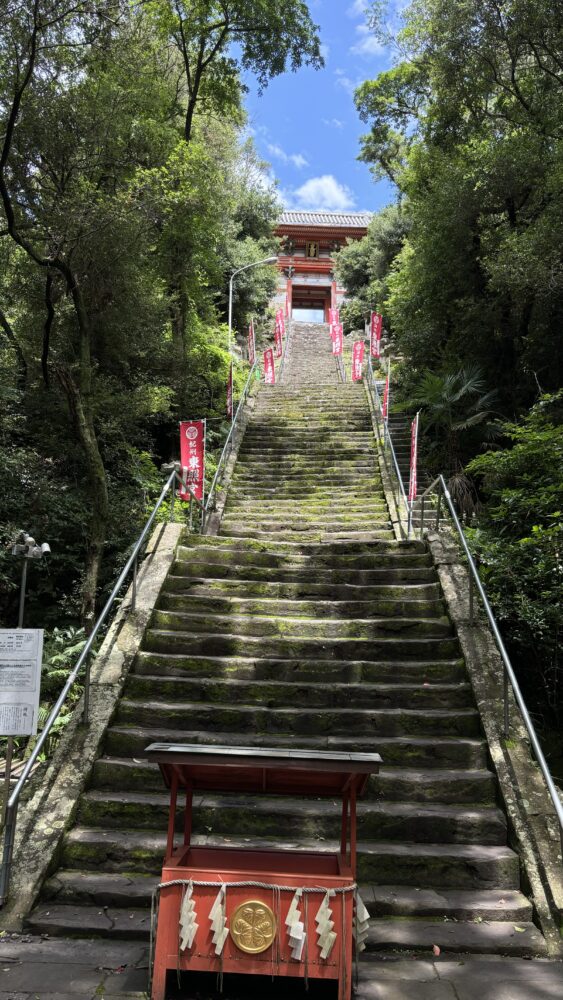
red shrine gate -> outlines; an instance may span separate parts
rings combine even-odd
[[[338,287],[334,272],[334,253],[350,241],[359,240],[366,235],[371,216],[367,213],[335,213],[316,211],[283,211],[275,234],[283,240],[278,262],[281,273],[276,302],[282,306],[287,299],[290,314],[297,318],[328,322],[328,310],[332,307],[338,307],[345,296],[345,289]]]

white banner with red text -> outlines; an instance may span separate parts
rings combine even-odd
[[[263,357],[264,367],[264,380],[265,384],[271,385],[275,384],[275,372],[274,353],[272,348],[268,348],[264,353]]]
[[[180,459],[182,484],[178,495],[182,500],[189,501],[192,493],[198,500],[203,501],[204,496],[206,425],[206,420],[192,420],[180,422]],[[187,485],[191,489],[191,494],[185,488]]]
[[[342,355],[343,351],[343,325],[339,323],[336,323],[331,326],[332,348],[333,355]]]
[[[370,331],[370,352],[372,358],[379,358],[381,354],[381,342],[383,323],[383,319],[382,315],[375,312],[371,312]]]
[[[416,500],[417,494],[417,469],[418,447],[419,413],[417,413],[411,425],[411,443],[410,466],[409,487],[408,499],[411,504]]]
[[[361,381],[363,374],[363,364],[365,348],[364,341],[356,341],[353,346],[352,361],[352,382]]]

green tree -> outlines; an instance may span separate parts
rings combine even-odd
[[[522,673],[532,691],[539,678],[548,704],[559,713],[563,707],[563,673],[560,656],[563,619],[563,392],[540,398],[520,424],[505,424],[504,431],[512,447],[478,456],[469,464],[468,471],[478,478],[487,502],[481,514],[478,529],[471,534],[473,547],[480,560],[480,571],[505,634],[522,667]]]
[[[303,65],[322,66],[318,29],[311,19],[307,4],[299,0],[284,3],[279,0],[201,0],[149,0],[145,8],[153,18],[163,38],[172,40],[179,54],[184,70],[184,84],[186,101],[184,135],[188,143],[192,138],[195,114],[198,104],[206,114],[235,116],[240,109],[241,93],[244,89],[240,79],[240,70],[252,71],[262,90],[270,79],[283,73],[289,65],[293,71]]]

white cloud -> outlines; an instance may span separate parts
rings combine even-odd
[[[360,38],[358,42],[350,48],[350,52],[355,55],[366,56],[377,56],[382,54],[385,50],[385,46],[379,41],[375,35],[371,33],[371,29],[365,24],[361,24],[356,27],[356,31]]]
[[[354,208],[355,201],[352,191],[345,185],[341,184],[333,175],[327,174],[322,176],[311,178],[291,194],[286,193],[285,198],[297,208],[315,210],[344,211]]]
[[[321,55],[325,62],[328,61],[330,54],[330,49],[329,45],[325,43],[321,43],[320,48]]]
[[[350,78],[342,69],[335,70],[336,81],[336,85],[342,88],[353,97],[356,88],[363,82],[361,78],[355,81]]]
[[[326,126],[339,129],[343,127],[345,123],[337,118],[332,117],[334,118],[330,119],[323,118],[322,123]]]
[[[358,17],[363,16],[366,11],[368,7],[368,0],[354,0],[354,1],[347,11],[348,16],[353,17]]]
[[[295,154],[287,154],[283,148],[276,144],[268,143],[266,148],[269,155],[277,159],[286,164],[292,163],[297,169],[302,169],[308,165],[308,161],[301,153]]]

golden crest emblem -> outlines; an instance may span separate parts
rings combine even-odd
[[[264,902],[251,900],[239,905],[232,916],[230,930],[231,936],[237,948],[246,953],[253,954],[258,954],[268,949],[274,940],[276,933],[276,920],[273,912]]]

